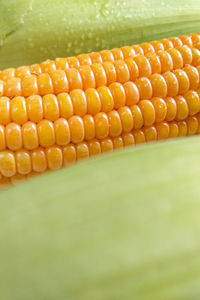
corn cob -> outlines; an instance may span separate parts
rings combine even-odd
[[[5,178],[11,178],[10,182],[17,182],[16,176],[26,176],[60,168],[82,159],[102,153],[137,144],[199,133],[200,93],[200,52],[195,46],[199,44],[200,38],[199,33],[186,36],[147,43],[131,47],[125,47],[71,58],[45,62],[39,65],[1,71],[0,76],[0,170],[3,182],[7,182]]]

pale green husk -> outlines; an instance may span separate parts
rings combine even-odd
[[[97,50],[116,47],[138,43],[146,41],[185,34],[199,31],[200,25],[200,0],[95,0],[17,0],[0,0],[0,69],[39,62],[49,58],[64,57]]]
[[[199,300],[200,294],[200,183],[200,137],[195,137],[182,140],[161,143],[127,150],[76,165],[76,166],[43,176],[0,194],[0,299],[5,300],[67,300],[183,300]]]

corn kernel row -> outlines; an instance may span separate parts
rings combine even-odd
[[[193,34],[169,39],[165,39],[160,41],[155,41],[148,43],[144,43],[140,45],[121,47],[123,48],[117,48],[110,50],[104,50],[97,53],[81,54],[76,57],[62,58],[58,58],[54,61],[49,60],[44,62],[39,65],[26,66],[20,67],[16,69],[10,68],[0,72],[0,79],[5,80],[11,77],[15,77],[22,78],[33,73],[38,75],[42,73],[51,73],[57,70],[66,70],[69,68],[78,68],[83,65],[91,65],[97,63],[110,62],[114,62],[114,60],[123,60],[128,58],[132,58],[138,55],[142,55],[158,53],[158,52],[175,48],[181,49],[179,48],[183,46],[187,46],[191,48],[196,46],[200,44],[200,34],[196,33],[198,34]]]
[[[43,73],[39,75],[26,75],[23,79],[16,77],[11,77],[4,81],[0,80],[0,96],[6,96],[10,98],[21,95],[26,97],[37,94],[44,95],[51,93],[56,94],[71,91],[75,89],[82,89],[86,90],[89,88],[97,88],[101,86],[107,86],[114,82],[124,83],[130,80],[134,81],[140,77],[149,77],[153,74],[158,73],[165,73],[174,70],[177,72],[187,64],[191,64],[196,67],[199,67],[200,63],[200,51],[197,49],[187,47],[187,52],[191,50],[191,54],[183,55],[181,52],[174,48],[168,51],[162,51],[157,54],[151,54],[148,56],[139,55],[134,58],[130,58],[125,60],[118,60],[113,62],[106,62],[102,64],[94,64],[90,66],[86,65],[79,67],[78,69],[72,68],[65,70],[56,70],[50,74],[46,73]],[[171,51],[171,55],[167,53]]]
[[[5,177],[11,177],[17,174],[23,175],[27,175],[33,172],[42,173],[48,170],[55,170],[80,160],[88,158],[91,156],[97,155],[108,152],[128,146],[131,146],[147,142],[152,142],[158,140],[163,140],[168,138],[172,138],[189,135],[193,135],[200,132],[200,113],[196,116],[190,117],[184,121],[176,122],[166,122],[156,123],[155,125],[142,128],[115,138],[108,138],[101,140],[94,139],[88,142],[84,142],[76,144],[70,144],[64,147],[60,147],[56,145],[46,148],[38,148],[32,151],[22,149],[16,152],[8,151],[0,151],[0,174]]]
[[[8,97],[0,97],[0,124],[5,125],[11,122],[22,124],[28,121],[38,122],[45,118],[54,122],[58,117],[63,117],[67,119],[74,114],[81,116],[88,114],[95,115],[101,111],[108,112],[114,109],[118,109],[125,105],[129,106],[138,103],[139,100],[150,99],[153,97],[159,97],[164,98],[168,96],[172,97],[185,94],[189,89],[196,90],[200,87],[200,67],[195,67],[188,65],[183,70],[179,69],[172,72],[167,72],[162,75],[160,74],[154,74],[149,77],[151,78],[142,77],[137,79],[135,83],[129,81],[123,84],[114,82],[107,87],[106,86],[102,86],[96,89],[90,88],[85,91],[80,89],[74,90],[69,93],[61,93],[57,95],[52,94],[48,94],[42,97],[38,95],[33,95],[26,98],[19,96],[15,97],[10,100]]]
[[[85,140],[91,140],[95,138],[100,139],[119,136],[123,133],[131,132],[134,129],[142,128],[142,126],[149,126],[159,122],[176,120],[180,121],[185,119],[189,116],[193,116],[200,112],[200,98],[197,92],[190,90],[183,96],[170,97],[164,98],[154,97],[150,100],[142,100],[138,102],[138,104],[130,106],[123,106],[116,110],[106,110],[107,112],[100,112],[93,116],[91,114],[87,114],[82,117],[77,115],[74,115],[67,119],[65,118],[59,118],[55,109],[50,110],[51,116],[54,121],[43,119],[37,123],[29,121],[22,125],[12,122],[5,125],[0,125],[0,150],[9,149],[15,151],[19,150],[23,148],[30,150],[35,149],[40,146],[45,147],[49,147],[55,144],[62,146],[72,143],[79,143]]]

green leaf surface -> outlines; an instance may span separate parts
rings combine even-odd
[[[128,300],[132,299],[143,300],[198,300],[200,296],[200,192],[200,137],[194,137],[133,148],[90,160],[62,170],[45,175],[0,193],[0,299],[5,300],[66,300]]]
[[[53,0],[0,0],[0,69],[28,64],[37,63],[49,58],[65,57],[82,53],[123,46],[157,39],[195,32],[199,31],[200,23],[200,0],[194,0],[117,0],[61,0],[57,1]]]

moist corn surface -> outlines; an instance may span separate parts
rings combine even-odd
[[[115,49],[102,51],[98,53],[83,54],[76,57],[64,58],[59,58],[54,61],[48,60],[40,64],[25,66],[16,69],[12,68],[0,71],[0,185],[5,188],[10,182],[14,184],[35,175],[51,170],[55,170],[87,158],[126,147],[155,141],[200,134],[200,34],[190,35]]]

